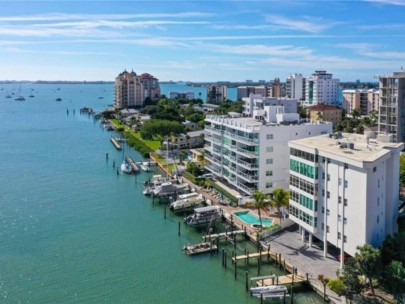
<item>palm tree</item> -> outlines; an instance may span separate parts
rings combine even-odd
[[[381,254],[379,249],[375,248],[368,244],[361,246],[357,246],[357,251],[354,257],[358,268],[360,272],[366,279],[369,284],[372,294],[375,295],[374,288],[373,289],[372,279],[378,277],[381,269],[381,260],[380,256]]]
[[[262,230],[263,224],[262,226],[261,210],[266,210],[266,207],[270,206],[270,198],[268,194],[265,194],[261,191],[256,191],[253,195],[253,197],[255,201],[253,204],[254,207],[257,208],[261,227]]]
[[[283,189],[284,188],[276,188],[272,193],[270,203],[272,207],[276,208],[280,217],[280,223],[281,225],[281,221],[280,208],[289,205],[289,193],[288,191]]]

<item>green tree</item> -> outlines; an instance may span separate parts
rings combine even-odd
[[[143,124],[140,129],[140,132],[143,139],[151,139],[158,136],[164,137],[170,135],[176,135],[184,132],[184,126],[176,121],[161,120],[155,119],[150,119]]]
[[[401,187],[405,187],[405,154],[402,154],[400,157],[400,185]]]
[[[173,121],[177,121],[180,122],[184,120],[180,114],[180,109],[179,105],[177,101],[173,99],[161,98],[163,99],[160,99],[157,105],[157,109],[156,113],[152,115],[152,119],[156,119]]]
[[[201,113],[194,113],[187,117],[188,120],[195,123],[200,123],[198,122],[203,121],[204,123],[205,115]]]
[[[372,281],[374,278],[378,278],[381,268],[381,254],[379,249],[375,248],[368,244],[357,247],[357,251],[354,256],[357,266],[357,267],[360,272],[366,279],[368,283],[373,295],[375,295],[375,293]]]
[[[253,195],[253,197],[255,201],[253,204],[254,207],[257,208],[261,227],[262,230],[263,224],[262,226],[261,210],[266,210],[267,207],[271,205],[270,198],[268,194],[264,194],[262,191],[256,191]]]
[[[405,290],[405,269],[403,265],[400,261],[392,261],[386,270],[384,277],[387,283],[386,285],[389,292],[393,295],[395,299],[397,304],[402,304],[404,300]]]
[[[399,261],[405,264],[405,231],[400,233],[392,235],[394,236],[389,235],[386,237],[381,247],[381,259],[383,266],[387,266],[394,260]]]
[[[357,108],[356,108],[352,110],[351,115],[354,120],[356,120],[361,117],[361,110]]]
[[[304,119],[307,118],[307,112],[306,108],[302,105],[298,105],[298,112],[300,116],[300,118]]]
[[[362,290],[362,285],[359,278],[361,274],[357,266],[355,259],[349,259],[344,265],[342,270],[341,277],[340,277],[344,284],[345,288],[344,287],[344,292],[345,296],[349,299],[353,299],[353,295],[360,294]]]
[[[270,196],[270,202],[271,206],[277,209],[280,219],[280,225],[281,223],[281,216],[280,211],[281,207],[285,207],[289,205],[289,192],[286,190],[282,188],[276,188],[272,193]]]

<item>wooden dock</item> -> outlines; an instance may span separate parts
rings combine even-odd
[[[223,238],[228,238],[235,235],[235,236],[239,234],[245,234],[245,231],[243,230],[235,230],[237,231],[232,231],[221,233],[215,234],[211,234],[202,236],[203,241],[205,241],[208,239],[214,240],[218,238],[220,239]]]
[[[113,144],[117,150],[121,150],[121,146],[118,142],[115,137],[111,137],[110,139]]]
[[[256,284],[257,284],[258,287],[264,286],[279,285],[285,285],[294,283],[298,283],[307,282],[306,278],[305,278],[298,274],[299,275],[287,274],[289,275],[280,276],[272,278],[268,278],[263,280],[257,280]]]
[[[139,172],[139,168],[138,167],[131,157],[127,156],[125,159],[127,163],[131,166],[133,172],[135,173]]]
[[[276,255],[275,253],[270,251],[271,250],[266,250],[268,251],[264,251],[253,253],[248,254],[244,255],[241,255],[233,257],[232,258],[233,261],[243,260],[247,260],[253,258],[264,257],[269,256],[267,257],[272,257]]]

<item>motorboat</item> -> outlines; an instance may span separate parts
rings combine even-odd
[[[54,100],[58,101],[62,101],[62,98],[57,98]]]
[[[140,165],[141,169],[146,172],[149,172],[150,170],[150,169],[147,162],[142,162]]]
[[[204,198],[202,194],[198,194],[197,192],[191,192],[193,193],[183,194],[178,196],[178,199],[170,204],[169,209],[176,213],[177,212],[182,212],[189,211],[203,204],[204,200]]]
[[[121,167],[120,167],[122,172],[128,174],[132,173],[132,169],[130,165],[127,162],[123,161],[121,165]]]
[[[26,100],[23,96],[20,96],[14,100],[18,101],[25,101]]]
[[[207,242],[202,242],[204,243],[200,243],[191,245],[187,245],[183,247],[183,250],[187,253],[185,254],[191,255],[205,253],[218,250],[217,249],[217,246],[214,244]]]
[[[216,206],[208,206],[206,207],[202,207],[194,209],[194,214],[188,216],[184,218],[185,223],[193,227],[196,227],[202,225],[207,225],[221,218],[222,214],[220,207]]]

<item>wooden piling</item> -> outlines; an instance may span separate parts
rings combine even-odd
[[[165,204],[164,209],[164,219],[166,219],[166,215],[167,211],[166,209],[167,209]]]
[[[224,255],[224,268],[227,268],[227,258],[226,260],[227,256],[227,252],[225,250]]]
[[[237,262],[235,259],[234,266],[234,278],[236,281],[237,277]]]
[[[108,161],[108,153],[106,153],[106,161]]]
[[[181,223],[179,220],[178,225],[178,235],[180,238],[181,232]]]
[[[245,271],[245,286],[246,292],[249,291],[248,278],[248,271]]]
[[[222,264],[223,268],[225,265],[224,258],[225,254],[225,250],[223,248],[222,250]]]
[[[260,274],[260,260],[261,259],[257,258],[257,276],[261,275]]]

